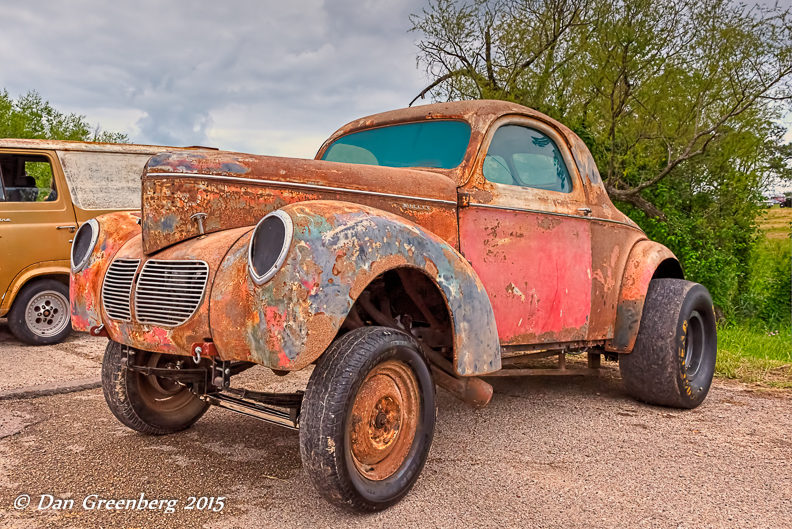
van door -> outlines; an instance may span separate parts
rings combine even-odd
[[[0,306],[8,310],[11,300],[7,299],[9,287],[16,276],[26,268],[37,263],[61,261],[61,265],[70,258],[71,240],[77,227],[74,211],[62,173],[53,154],[46,151],[28,151],[5,149],[0,151],[0,179],[2,183],[0,194],[0,290],[3,294]]]

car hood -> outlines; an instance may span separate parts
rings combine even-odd
[[[428,228],[456,246],[456,184],[450,177],[428,171],[223,152],[209,153],[179,153],[162,153],[151,158],[145,167],[142,178],[142,237],[143,251],[149,254],[184,240],[222,230],[253,225],[269,212],[291,203],[309,200],[336,200],[365,204],[398,214]]]

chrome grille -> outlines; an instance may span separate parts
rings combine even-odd
[[[135,317],[138,322],[168,327],[178,326],[187,321],[196,311],[203,297],[208,277],[209,267],[204,261],[152,260],[145,262],[135,289]]]
[[[105,275],[102,287],[102,301],[106,312],[111,319],[123,321],[131,321],[130,302],[130,297],[134,278],[138,268],[140,261],[139,259],[118,259],[113,261]]]

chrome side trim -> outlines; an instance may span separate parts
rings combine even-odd
[[[555,216],[565,217],[584,220],[606,222],[623,225],[641,231],[639,227],[630,224],[626,222],[603,218],[569,214],[540,210],[507,206],[502,206],[490,204],[471,203],[466,207],[477,207],[495,209],[514,211],[533,213]]]
[[[452,205],[456,205],[455,201],[436,199],[395,194],[383,193],[360,190],[291,182],[231,177],[193,173],[148,173],[144,176],[177,177],[186,177],[216,180],[220,180],[251,184],[259,183],[284,187],[295,187],[305,189],[312,189],[324,191],[330,191],[346,193],[382,196],[393,198],[422,201],[447,204]]]

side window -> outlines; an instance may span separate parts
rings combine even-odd
[[[49,160],[43,156],[37,156],[6,154],[0,154],[0,174],[2,178],[6,202],[36,202],[55,201],[57,197],[52,169]]]
[[[572,192],[572,182],[562,156],[554,142],[547,136],[535,130],[520,125],[504,125],[495,132],[483,165],[483,173],[488,182],[567,193]]]

